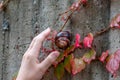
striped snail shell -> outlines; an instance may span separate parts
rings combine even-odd
[[[62,31],[58,33],[57,34],[55,38],[55,43],[57,47],[61,49],[65,49],[70,46],[71,40],[72,35],[71,34],[69,31]]]

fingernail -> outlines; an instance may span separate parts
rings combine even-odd
[[[55,51],[53,55],[56,57],[57,57],[61,54],[57,51]]]

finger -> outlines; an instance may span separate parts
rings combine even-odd
[[[33,39],[29,46],[28,50],[30,50],[32,48],[35,41],[35,39]]]
[[[48,56],[45,60],[41,62],[39,66],[41,71],[42,68],[43,72],[44,72],[51,66],[54,61],[55,63],[55,61],[60,54],[58,51],[53,51],[55,52],[50,53],[50,55],[48,55]]]
[[[31,49],[32,48],[35,41],[35,39],[33,39],[30,44],[25,54],[28,54]]]
[[[33,44],[32,42],[30,48],[31,46],[30,54],[32,55],[36,55],[34,56],[38,57],[40,50],[40,49],[42,45],[42,43],[45,39],[50,33],[50,28],[48,28],[45,30],[33,39]]]

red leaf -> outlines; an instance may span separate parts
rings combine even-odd
[[[120,26],[120,14],[118,14],[116,20],[116,21]]]
[[[74,60],[74,56],[71,61],[72,69],[72,73],[73,75],[77,74],[77,73],[82,71],[85,67],[86,65],[82,58],[78,58],[80,59],[76,58]]]
[[[96,53],[94,49],[91,49],[89,52],[85,53],[82,59],[87,63],[90,64],[90,62],[96,58]]]
[[[76,34],[75,44],[75,48],[81,48],[82,46],[80,44],[80,35],[78,34]]]
[[[80,5],[79,2],[75,2],[75,4],[74,2],[70,8],[72,10],[78,10]]]
[[[85,48],[91,48],[92,46],[91,47],[93,40],[93,34],[91,33],[89,33],[87,37],[84,38],[83,43]]]
[[[69,56],[65,58],[64,62],[64,66],[66,70],[70,73],[71,73],[71,64],[70,64],[72,57],[73,54],[69,55],[67,55]]]
[[[119,24],[115,21],[112,21],[110,25],[111,28],[120,28]]]
[[[105,52],[103,52],[99,59],[100,61],[104,63],[104,62],[108,56],[109,54],[108,55],[108,50]]]
[[[117,71],[119,68],[119,62],[115,57],[115,55],[111,55],[106,65],[106,69],[111,73],[112,73],[115,78],[116,76]]]
[[[114,55],[116,60],[120,63],[120,49],[118,49],[115,53]]]
[[[116,77],[117,72],[119,68],[120,62],[120,49],[118,49],[115,53],[111,55],[107,62],[106,67],[109,72],[113,74],[114,77]]]
[[[111,29],[112,28],[116,28],[120,29],[120,14],[117,14],[112,20],[110,24]]]
[[[86,4],[85,5],[87,4],[87,0],[81,0],[82,4]]]
[[[64,65],[65,64],[62,63],[58,64],[58,65],[55,69],[55,74],[58,80],[61,80],[64,74]]]

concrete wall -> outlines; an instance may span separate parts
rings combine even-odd
[[[0,31],[0,80],[11,80],[13,75],[16,74],[19,69],[22,57],[22,56],[28,47],[32,39],[35,35],[48,27],[52,27],[52,28],[57,30],[61,27],[62,23],[63,22],[58,21],[54,26],[54,22],[58,19],[58,14],[65,11],[71,5],[74,0],[11,0],[8,6],[6,11],[0,13],[0,26],[1,24]],[[112,18],[115,14],[120,13],[120,1],[118,0],[111,0],[113,1],[107,0],[90,0],[88,6],[75,13],[66,28],[67,30],[68,28],[74,33],[72,34],[80,33],[82,38],[89,32],[93,32],[93,33],[109,25],[110,18]],[[66,74],[63,79],[64,80],[113,80],[111,76],[106,70],[104,66],[100,62],[96,61],[94,61],[91,65],[87,66],[87,68],[83,71],[75,76],[66,73]],[[118,48],[120,47],[119,42],[120,38],[119,33],[119,31],[112,31],[109,33],[107,33],[101,36],[96,38],[94,46],[97,51],[97,53],[98,57],[101,53],[101,52],[107,49],[110,49],[112,53],[113,52]],[[10,25],[10,31],[5,31],[3,35],[2,24],[2,23],[4,19],[8,20]],[[43,80],[56,80],[56,79],[53,75],[53,69],[51,68],[49,73],[45,75]],[[76,56],[80,56],[83,55],[84,49],[83,51],[78,50],[75,52]],[[82,54],[77,54],[77,53],[81,53]],[[120,79],[118,76],[118,80]]]
[[[120,48],[120,34],[119,36],[120,32],[119,30],[112,30],[111,32],[110,30],[109,36],[110,34],[109,38],[109,42],[110,44],[109,49],[110,47],[110,52],[113,53],[118,49]],[[116,0],[112,0],[111,3],[111,11],[110,18],[113,18],[116,14],[120,13],[120,1]],[[120,80],[120,72],[118,72],[118,76],[119,75],[116,80]],[[114,80],[113,77],[112,79],[110,74],[109,76],[110,80]]]
[[[3,39],[2,34],[3,36],[2,31],[2,27],[0,30],[0,79],[2,76],[2,65],[3,63],[2,64],[3,56]],[[1,17],[0,20],[0,24],[2,24],[3,15],[1,13],[0,16]]]

